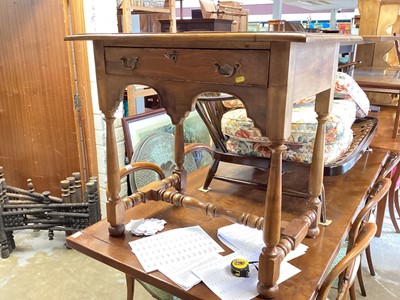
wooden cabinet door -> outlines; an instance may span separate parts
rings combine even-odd
[[[74,171],[80,171],[80,156],[78,132],[71,86],[71,77],[69,67],[69,57],[67,43],[63,40],[66,34],[66,28],[63,1],[45,0],[0,1],[0,165],[4,167],[5,176],[7,184],[20,187],[26,187],[26,178],[32,178],[36,191],[41,192],[48,189],[53,194],[60,194],[59,182]]]

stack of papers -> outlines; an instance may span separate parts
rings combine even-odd
[[[224,257],[219,254],[224,251],[202,228],[196,226],[172,230],[134,241],[129,243],[133,251],[146,272],[158,270],[185,290],[189,289],[202,280],[220,299],[241,300],[247,300],[257,296],[258,273],[256,267],[251,263],[249,278],[232,276],[230,269],[231,261],[237,258],[244,258],[250,261],[258,261],[264,243],[262,237],[262,232],[242,225],[234,224],[218,229],[218,237],[235,252]],[[280,266],[280,275],[278,284],[300,272],[300,270],[287,262],[288,260],[306,253],[307,247],[301,244],[295,251],[291,251]]]
[[[265,245],[263,239],[263,232],[259,230],[238,224],[232,224],[218,229],[218,238],[225,244],[235,252],[235,257],[245,258],[249,261],[258,261],[262,249]],[[223,272],[216,272],[213,274],[213,266],[203,266],[202,272],[199,272],[196,268],[194,271],[211,290],[223,299],[233,299],[240,300],[251,299],[254,294],[258,295],[256,287],[258,281],[257,272],[252,272],[256,274],[254,279],[251,271],[246,285],[240,286],[240,294],[238,291],[236,296],[227,293],[226,289],[221,289],[221,286],[217,286],[212,282],[218,280],[223,281],[221,277],[225,277],[230,283],[231,279]],[[301,270],[287,262],[294,258],[302,255],[306,253],[308,247],[301,243],[294,251],[289,252],[280,265],[280,275],[277,284],[279,284],[300,272]]]
[[[172,230],[134,241],[129,243],[132,249],[146,273],[158,270],[186,290],[201,281],[190,270],[207,260],[207,257],[224,251],[203,229],[198,226],[194,226]]]

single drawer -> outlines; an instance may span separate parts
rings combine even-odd
[[[269,58],[269,51],[265,50],[219,50],[185,49],[134,48],[114,47],[105,47],[106,74],[114,75],[137,76],[165,79],[170,80],[209,82],[227,84],[260,85],[265,86],[268,78]]]

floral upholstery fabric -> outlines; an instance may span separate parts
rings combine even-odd
[[[232,99],[230,100],[226,100],[222,101],[223,105],[227,108],[243,108],[245,107],[242,101],[238,99]],[[295,102],[298,104],[305,103],[316,101],[315,100],[316,96],[312,96],[312,97],[305,98]]]
[[[336,76],[334,98],[337,99],[345,99],[355,101],[357,109],[356,112],[356,118],[362,118],[368,115],[370,103],[368,98],[364,91],[362,90],[354,79],[354,78],[347,74],[341,72],[337,72]]]
[[[263,157],[270,157],[271,153],[266,143],[258,142],[245,141],[232,138],[229,138],[226,145],[229,152],[241,155],[247,155]],[[293,161],[305,163],[312,163],[313,143],[308,143],[304,144],[298,143],[291,143],[289,142],[285,144],[287,148],[283,154],[283,159]],[[324,163],[328,164],[333,162],[340,158],[347,150],[352,142],[353,138],[353,132],[349,129],[342,139],[333,144],[325,145],[324,152]]]
[[[246,109],[236,109],[226,112],[221,121],[222,130],[228,137],[227,145],[228,151],[236,154],[266,157],[270,157],[270,151],[268,147],[270,143],[268,138],[263,136],[259,129],[255,128],[252,120],[247,118]],[[317,125],[316,114],[314,110],[314,102],[306,102],[294,105],[292,116],[292,121],[291,134],[286,144],[288,148],[284,154],[284,159],[301,162],[310,163],[312,158],[313,146]],[[324,157],[325,163],[329,163],[338,159],[348,148],[352,142],[353,134],[351,127],[355,119],[355,104],[351,101],[335,100],[333,103],[332,111],[328,118],[326,125],[326,141]]]
[[[325,144],[324,153],[324,163],[327,164],[334,162],[338,159],[347,151],[353,140],[353,133],[351,129],[344,131],[343,135],[340,139],[333,143]],[[297,143],[291,143],[289,142],[285,145],[289,148],[285,152],[284,159],[294,161],[308,163],[312,163],[313,143],[307,143],[303,144]]]
[[[225,107],[230,108],[243,108],[244,106],[243,102],[241,100],[237,99],[234,99],[230,100],[225,100],[222,102]]]
[[[246,111],[243,107],[226,112],[223,116],[221,122],[221,128],[224,134],[235,139],[243,141],[268,143],[269,141],[268,137],[263,137],[259,129],[255,127],[253,122],[249,117],[248,119]]]
[[[334,100],[331,111],[326,122],[325,143],[328,144],[333,144],[344,137],[347,129],[350,129],[355,119],[355,112],[356,108],[354,103],[350,101],[346,101]],[[292,112],[292,121],[291,134],[288,140],[289,142],[304,143],[309,143],[313,141],[317,128],[317,115],[314,110],[314,102],[309,102],[311,103],[299,104],[294,105]]]

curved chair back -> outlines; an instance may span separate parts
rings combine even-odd
[[[374,209],[380,200],[387,196],[391,185],[391,180],[387,178],[384,178],[375,185],[376,188],[375,191],[372,191],[372,196],[368,199],[366,204],[361,210],[354,221],[349,233],[348,244],[349,251],[353,246],[362,227],[365,222],[367,222],[373,208]]]
[[[389,214],[393,225],[397,233],[400,233],[400,228],[398,223],[397,222],[396,211],[399,218],[400,216],[400,204],[399,199],[400,177],[400,164],[396,165],[392,171],[392,174],[391,179],[392,183],[391,187],[389,191],[388,204]]]
[[[377,227],[375,223],[367,223],[362,229],[357,236],[354,247],[349,251],[346,255],[332,270],[328,275],[324,281],[318,293],[317,300],[327,299],[330,289],[335,279],[344,272],[344,281],[336,299],[341,300],[347,299],[349,292],[350,288],[353,284],[356,277],[357,272],[359,265],[359,259],[361,254],[369,245],[376,232]]]

